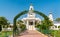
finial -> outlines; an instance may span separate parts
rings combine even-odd
[[[49,14],[52,14],[51,10]]]

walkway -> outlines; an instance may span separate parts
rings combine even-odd
[[[36,31],[32,30],[26,30],[26,31],[20,34],[21,35],[16,37],[49,37],[45,35],[35,30]]]

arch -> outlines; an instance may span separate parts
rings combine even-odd
[[[23,11],[18,14],[14,17],[13,24],[14,25],[13,28],[13,37],[17,28],[16,24],[16,20],[21,16],[29,12],[25,10],[26,11]],[[49,19],[46,15],[41,12],[37,11],[32,11],[37,14],[38,14],[44,18],[44,20],[47,20],[46,23],[50,22],[48,21]]]
[[[37,11],[34,11],[35,13],[40,15],[41,16],[46,20],[50,20],[49,19],[46,15],[41,12]]]
[[[26,11],[23,11],[16,15],[13,20],[13,37],[14,37],[14,36],[16,33],[17,26],[16,25],[16,20],[21,16],[29,12],[25,10]]]

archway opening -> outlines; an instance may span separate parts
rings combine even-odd
[[[13,30],[13,34],[17,33],[16,32],[16,30],[18,30],[16,23],[16,20],[21,16],[28,13],[28,11],[25,11],[21,12],[14,17],[13,23],[14,27]],[[33,12],[43,17],[46,23],[46,25],[50,25],[49,24],[48,21],[49,23],[49,18],[44,14],[43,13],[38,11],[35,11]],[[30,22],[31,25],[34,23]]]

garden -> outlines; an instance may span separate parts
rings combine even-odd
[[[5,37],[12,36],[13,32],[11,31],[1,31],[0,33],[0,37]]]

